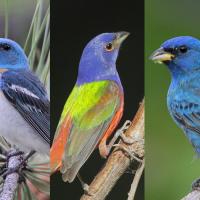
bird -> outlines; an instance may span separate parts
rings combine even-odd
[[[124,93],[120,78],[116,68],[116,62],[121,44],[128,37],[129,33],[124,31],[111,33],[103,33],[95,37],[88,43],[84,49],[80,60],[77,79],[74,87],[66,102],[58,124],[52,145],[50,151],[50,162],[51,174],[59,170],[62,174],[62,179],[66,182],[72,182],[77,175],[80,169],[97,146],[99,147],[100,154],[104,159],[108,156],[110,149],[109,145],[106,144],[108,138],[112,133],[118,124],[123,114],[124,100]]]
[[[50,147],[50,105],[47,93],[43,85],[37,76],[30,70],[28,58],[20,45],[16,42],[10,39],[4,38],[0,38],[0,136],[4,137],[11,145],[13,147],[24,153],[36,152],[49,157]]]
[[[160,48],[155,51],[150,58],[155,62],[160,63],[166,64],[170,72],[171,76],[171,84],[170,84],[167,96],[167,104],[169,112],[176,124],[181,128],[191,144],[192,144],[198,158],[200,157],[200,40],[191,36],[179,36],[168,40],[163,43]]]

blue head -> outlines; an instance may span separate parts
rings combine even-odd
[[[9,39],[1,38],[0,39],[0,69],[21,69],[28,68],[28,60],[22,48],[15,42]]]
[[[126,38],[129,34],[128,32],[119,32],[115,33],[104,33],[97,36],[88,43],[85,48],[82,55],[79,66],[79,70],[78,75],[77,84],[82,84],[88,82],[96,81],[101,80],[106,80],[118,78],[118,76],[116,68],[116,62],[119,50],[121,44]]]
[[[194,71],[200,69],[200,40],[190,36],[179,36],[181,37],[177,37],[170,39],[163,43],[159,49],[155,51],[151,57],[152,60],[159,63],[163,63],[167,64],[172,74],[177,74],[186,73],[186,74]]]

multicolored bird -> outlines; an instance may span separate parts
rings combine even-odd
[[[50,125],[49,102],[46,92],[42,84],[38,78],[29,70],[29,65],[28,60],[24,52],[20,46],[15,42],[9,39],[0,38],[0,135],[4,137],[11,145],[22,151],[26,153],[35,151],[44,154],[49,155],[50,147]]]
[[[153,61],[161,63],[165,63],[168,67],[171,73],[172,78],[168,93],[167,99],[167,103],[170,114],[178,126],[182,129],[194,148],[199,158],[200,156],[200,40],[193,37],[187,36],[183,36],[179,37],[173,38],[160,45],[162,47],[155,51],[151,57]]]
[[[124,97],[123,89],[116,67],[116,61],[120,46],[130,33],[126,32],[118,32],[116,33],[104,33],[97,36],[88,43],[84,50],[80,61],[77,81],[64,107],[56,132],[50,152],[51,162],[51,169],[52,173],[60,169],[64,181],[72,182],[75,178],[79,170],[86,161],[96,147],[99,146],[100,155],[106,158],[110,150],[106,143],[107,140],[119,122],[123,113]]]

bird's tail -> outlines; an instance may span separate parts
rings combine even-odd
[[[192,144],[196,152],[198,158],[200,158],[200,137],[199,133],[190,130],[186,132],[187,136]]]
[[[61,166],[61,162],[62,164],[61,160],[60,155],[59,157],[58,153],[55,148],[51,148],[50,153],[50,166],[51,174],[52,174],[59,170]]]
[[[62,123],[60,123],[56,132],[52,146],[50,150],[50,164],[51,174],[55,173],[56,171],[60,170],[61,166],[62,166],[62,162],[65,148],[67,141],[67,139],[71,125],[69,118],[68,118]]]

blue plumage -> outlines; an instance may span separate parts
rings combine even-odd
[[[120,79],[116,70],[116,65],[115,65],[119,50],[119,48],[122,42],[129,34],[128,32],[119,32],[117,33],[104,33],[97,36],[88,43],[85,48],[82,55],[79,65],[79,70],[78,74],[77,85],[81,85],[81,84],[100,80],[104,79],[105,80],[111,80],[115,81],[121,85]]]
[[[188,36],[182,36],[180,37],[172,38],[161,45],[161,48],[154,52],[151,58],[153,61],[161,63],[165,63],[168,67],[171,73],[172,80],[168,91],[167,102],[169,112],[172,117],[178,126],[182,129],[189,140],[193,146],[198,156],[200,156],[200,42],[198,39]]]
[[[24,69],[29,67],[28,59],[27,58],[22,48],[15,42],[9,39],[4,38],[0,38],[0,68],[9,69]]]
[[[49,100],[46,91],[44,87],[40,81],[29,69],[29,65],[28,60],[22,48],[15,42],[11,40],[3,38],[0,38],[0,135],[4,137],[8,140],[11,145],[15,146],[25,152],[30,151],[35,151],[39,152],[43,154],[49,154],[50,142],[50,117]]]

